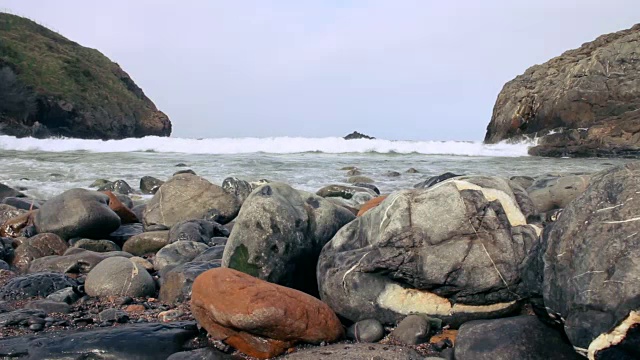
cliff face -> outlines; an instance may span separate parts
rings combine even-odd
[[[62,136],[93,139],[114,139],[152,135],[169,136],[171,132],[171,123],[167,116],[156,108],[154,104],[134,82],[128,74],[98,51],[84,47],[30,20],[9,14],[0,13],[0,133],[17,136]]]
[[[637,136],[626,131],[634,131],[635,126],[626,126],[621,123],[638,117],[633,111],[640,109],[640,23],[631,29],[601,36],[594,41],[583,45],[577,49],[568,51],[544,64],[531,67],[524,73],[506,84],[499,95],[495,105],[492,118],[487,128],[485,142],[490,143],[525,136],[545,135],[551,130],[562,132],[564,136],[555,135],[550,139],[541,141],[541,146],[552,147],[556,149],[532,149],[532,153],[539,155],[616,155],[617,151],[633,150],[638,147]],[[591,150],[582,153],[580,146],[584,139],[589,139]],[[598,139],[602,139],[602,152],[595,151]]]

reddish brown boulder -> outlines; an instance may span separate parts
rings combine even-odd
[[[280,355],[295,344],[301,342],[310,343],[333,342],[343,337],[343,327],[335,314],[326,304],[315,298],[302,292],[264,281],[238,271],[227,268],[216,268],[205,272],[196,278],[192,290],[191,309],[198,323],[205,328],[212,337],[229,345],[250,356],[265,359]]]
[[[38,210],[33,210],[18,216],[10,218],[0,225],[0,237],[16,237],[20,236],[20,231],[27,226],[33,225],[33,219]]]
[[[68,247],[67,243],[58,236],[51,233],[43,233],[25,240],[15,249],[15,256],[12,263],[16,268],[23,272],[27,271],[32,261],[39,258],[52,255],[63,255]]]
[[[135,214],[125,205],[117,198],[117,196],[110,191],[104,191],[103,193],[109,196],[109,208],[112,210],[120,217],[122,224],[133,223],[137,223],[140,221]]]
[[[382,195],[384,196],[379,196],[363,204],[359,211],[358,210],[357,216],[361,216],[371,209],[376,207],[383,201],[387,198],[387,195]]]

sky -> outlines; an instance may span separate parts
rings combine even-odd
[[[0,10],[28,17],[87,47],[96,48],[122,67],[171,120],[175,137],[200,137],[343,136],[356,130],[378,138],[412,140],[482,140],[498,94],[504,84],[533,65],[542,63],[600,35],[628,28],[640,21],[640,1],[636,0],[515,0],[468,0],[446,1],[414,0],[318,0],[312,1],[226,0],[121,0],[99,1],[75,0],[0,0]]]

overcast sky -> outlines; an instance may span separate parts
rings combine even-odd
[[[173,124],[173,136],[188,137],[287,136],[341,136],[355,130],[386,139],[451,140],[482,140],[498,92],[506,82],[536,63],[541,63],[602,34],[628,28],[640,20],[640,0],[482,0],[435,1],[425,0],[319,0],[313,1],[223,0],[121,0],[99,1],[75,0],[0,0],[0,8],[32,19],[85,46],[96,48],[123,67],[159,108],[168,114]]]

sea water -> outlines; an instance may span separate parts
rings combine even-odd
[[[337,137],[325,138],[280,137],[272,138],[222,138],[200,139],[151,137],[108,141],[55,138],[51,139],[18,138],[0,135],[0,182],[13,187],[26,188],[25,193],[35,198],[46,199],[72,188],[81,187],[87,188],[96,179],[125,180],[134,188],[138,187],[141,176],[152,176],[164,180],[185,167],[176,167],[180,162],[215,184],[221,184],[225,177],[234,176],[251,181],[262,179],[286,182],[298,189],[314,192],[327,184],[346,184],[348,176],[342,167],[355,166],[366,176],[372,178],[383,193],[411,187],[426,178],[449,171],[454,173],[507,176],[524,175],[533,177],[551,173],[572,173],[593,172],[630,161],[623,159],[576,159],[531,157],[526,154],[532,143],[486,145],[480,142],[434,141],[346,140]],[[391,171],[400,172],[400,176],[387,176]],[[407,173],[408,168],[415,168],[420,173]]]

